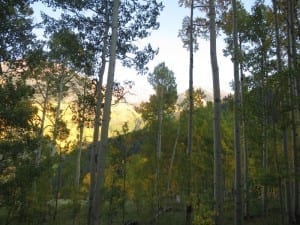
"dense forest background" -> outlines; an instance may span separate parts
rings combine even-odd
[[[162,2],[153,0],[41,0],[42,4],[61,13],[60,18],[42,14],[42,22],[35,23],[32,5],[38,0],[1,0],[0,17],[0,225],[47,224],[86,224],[90,225],[109,224],[156,224],[216,225],[243,224],[300,224],[300,167],[299,160],[300,98],[299,53],[300,31],[300,2],[296,0],[257,0],[249,12],[244,8],[242,0],[179,0],[178,7],[187,7],[191,13],[182,20],[182,28],[178,32],[189,53],[189,89],[184,93],[177,93],[175,74],[163,61],[150,72],[146,65],[159,53],[150,43],[142,47],[137,41],[151,36],[151,31],[159,29],[158,18],[164,7]],[[128,76],[128,81],[120,83],[114,81],[115,65],[117,60],[127,67],[134,68],[142,75],[146,76],[154,91],[149,100],[133,106],[126,103],[126,95],[135,83]],[[197,44],[201,38],[209,41],[213,84],[213,96],[209,97],[203,90],[193,87],[193,65],[202,63],[194,60],[193,53],[202,47]],[[217,34],[227,43],[223,54],[231,58],[233,70],[232,95],[220,96],[219,76],[229,71],[219,71],[216,50]],[[36,35],[37,29],[44,36]]]

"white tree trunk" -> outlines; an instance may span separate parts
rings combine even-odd
[[[57,99],[57,103],[55,115],[54,125],[53,132],[51,153],[53,157],[57,152],[56,151],[56,142],[58,135],[58,125],[60,117],[61,104],[63,97],[63,96],[64,76],[63,78],[64,74],[61,74],[59,80],[58,88]]]
[[[189,54],[190,58],[189,67],[189,105],[188,126],[188,133],[187,154],[187,181],[186,185],[187,193],[186,216],[186,225],[191,225],[192,223],[192,210],[191,189],[191,163],[192,147],[193,125],[193,112],[194,106],[193,91],[194,93],[193,86],[193,74],[194,54],[193,56],[194,49],[194,45],[193,47],[194,41],[193,37],[194,27],[193,25],[194,21],[194,0],[191,0],[190,16],[189,35]]]
[[[291,116],[292,128],[291,132],[293,159],[293,166],[294,166],[293,170],[295,178],[293,181],[293,187],[291,190],[291,196],[294,196],[291,199],[291,209],[290,222],[295,222],[299,209],[298,200],[299,202],[299,182],[297,178],[299,175],[298,150],[298,142],[297,138],[298,134],[298,126],[297,128],[299,110],[292,105],[297,105],[297,97],[298,93],[297,86],[297,81],[295,73],[295,67],[297,63],[296,57],[295,34],[294,24],[295,20],[294,19],[294,15],[295,5],[294,0],[288,0],[287,2],[288,8],[287,17],[287,25],[288,33],[287,37],[288,41],[288,63],[289,75],[290,99],[290,104],[292,108],[290,116]]]
[[[90,186],[89,190],[88,209],[87,224],[90,225],[92,224],[92,219],[93,201],[95,189],[95,185],[96,181],[95,181],[97,161],[98,157],[100,157],[96,155],[99,144],[100,128],[101,123],[100,122],[102,102],[103,100],[102,88],[103,82],[103,78],[106,66],[106,58],[108,42],[109,23],[108,14],[108,4],[106,0],[105,14],[106,13],[107,14],[106,19],[106,26],[105,30],[106,38],[104,38],[101,59],[101,66],[99,70],[96,91],[96,103],[94,123],[93,140],[90,157]]]
[[[179,136],[180,134],[180,122],[179,120],[178,129],[177,127],[177,132],[173,148],[172,153],[171,159],[170,160],[170,164],[168,172],[167,189],[167,193],[169,193],[170,189],[172,174],[173,166],[175,158],[177,145]]]
[[[81,118],[79,118],[79,134],[78,149],[76,161],[76,166],[75,183],[76,189],[79,190],[80,184],[80,179],[81,161],[81,157],[83,145],[84,124],[85,122],[85,114],[86,110],[85,103],[83,103],[82,109]],[[86,79],[85,77],[84,84],[83,96],[85,99],[86,95],[86,90],[87,88]]]
[[[281,72],[282,70],[281,50],[281,46],[279,32],[278,17],[277,0],[272,0],[273,12],[273,19],[275,27],[275,31],[276,49],[276,64],[277,62],[276,68],[277,66],[277,72]],[[284,206],[282,182],[282,178],[278,178],[278,184],[280,203],[281,220],[283,225],[285,222],[285,215],[284,211],[285,207]],[[274,146],[275,152],[275,160],[277,173],[280,173],[280,169],[278,159],[278,155],[277,150]],[[275,142],[277,138],[278,137],[275,137]],[[273,145],[276,146],[276,144]]]
[[[212,72],[213,81],[214,103],[213,129],[214,147],[213,145],[214,151],[214,199],[215,221],[215,225],[223,225],[223,177],[222,170],[223,164],[222,160],[221,139],[220,121],[221,107],[220,85],[219,82],[219,71],[217,58],[216,47],[216,21],[215,0],[209,0],[209,19],[210,41],[210,53]]]
[[[164,93],[163,92],[163,87],[161,86],[159,87],[158,88],[159,105],[158,114],[158,124],[156,149],[156,172],[155,183],[156,203],[156,211],[157,215],[158,215],[160,208],[160,193],[161,189],[160,180],[160,168],[162,151],[161,147],[162,143],[161,143],[162,136],[162,132],[163,112],[163,101],[164,103],[163,97]],[[155,223],[158,224],[159,217],[157,216],[155,216]]]
[[[57,153],[56,142],[56,141],[58,137],[59,122],[60,118],[61,104],[63,97],[64,76],[65,75],[63,70],[62,74],[59,75],[59,83],[57,97],[57,104],[56,109],[54,126],[53,131],[52,146],[51,151],[52,156],[53,156]],[[55,206],[53,218],[54,222],[56,219],[56,217],[58,209],[58,202],[60,186],[61,168],[61,150],[59,147],[59,159],[58,166],[57,177],[55,183]]]
[[[110,55],[108,73],[106,90],[105,95],[105,100],[103,112],[103,122],[101,128],[101,137],[99,147],[97,153],[97,171],[93,196],[91,216],[91,225],[97,225],[101,224],[101,215],[103,215],[104,198],[103,197],[104,176],[105,172],[105,161],[107,149],[108,139],[109,124],[110,120],[111,108],[111,104],[113,91],[114,79],[115,68],[116,58],[116,49],[118,34],[118,18],[119,0],[114,0],[113,10],[112,33],[111,41],[110,46]]]
[[[241,158],[240,135],[240,88],[239,65],[239,57],[238,36],[237,15],[237,11],[236,0],[232,0],[233,18],[233,39],[234,51],[233,55],[234,73],[234,137],[235,159],[235,218],[234,216],[235,225],[242,225],[243,221],[243,215],[242,194],[242,183],[241,170],[242,172],[241,163]]]
[[[36,161],[36,166],[39,166],[40,160],[41,160],[42,148],[43,134],[44,136],[45,122],[47,109],[47,105],[49,100],[49,82],[47,79],[45,94],[43,97],[42,111],[41,124],[41,128],[40,126],[38,137],[39,135],[39,142],[37,150]]]

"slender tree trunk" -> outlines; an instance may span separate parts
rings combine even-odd
[[[282,132],[283,144],[282,149],[283,147],[283,151],[285,170],[285,206],[286,210],[285,211],[286,217],[287,219],[286,224],[290,224],[292,221],[293,215],[292,211],[291,196],[291,189],[290,178],[289,159],[288,153],[287,138],[287,132],[286,127],[283,127]]]
[[[87,225],[92,225],[92,219],[93,201],[95,190],[95,184],[96,168],[98,159],[97,150],[99,146],[99,139],[101,122],[100,121],[102,105],[103,97],[102,91],[103,79],[106,66],[106,59],[108,43],[108,38],[109,40],[108,33],[110,28],[109,23],[108,4],[106,0],[105,8],[106,18],[105,37],[103,40],[103,45],[101,59],[101,65],[99,70],[96,91],[96,100],[95,115],[94,122],[93,141],[91,149],[90,160],[90,186],[89,191],[88,208],[88,212]]]
[[[248,218],[249,212],[249,199],[248,176],[249,172],[248,161],[248,149],[246,131],[247,124],[246,121],[247,120],[246,115],[245,104],[246,106],[245,99],[245,89],[246,91],[245,84],[245,77],[243,67],[243,63],[240,63],[240,70],[241,80],[240,84],[241,88],[241,97],[240,95],[241,103],[241,117],[242,115],[241,122],[241,133],[242,137],[241,142],[241,146],[243,162],[243,189],[244,193],[243,198],[243,212],[244,218]],[[242,42],[240,37],[239,44],[239,48],[241,54],[242,52]]]
[[[288,124],[284,124],[283,133],[283,152],[284,156],[285,172],[285,193],[286,209],[287,221],[285,221],[289,224],[294,222],[295,220],[295,213],[293,201],[293,194],[292,181],[290,169],[290,161],[288,145],[288,139],[287,135],[288,131],[287,128]],[[293,94],[293,88],[291,75],[290,73],[288,77],[289,99],[289,107],[291,107],[292,108],[288,116],[292,124],[291,134],[292,142],[292,153],[294,149],[295,131],[294,116],[294,112],[293,105],[292,107],[294,97]]]
[[[52,156],[53,156],[58,153],[57,152],[56,143],[58,136],[59,122],[60,118],[61,104],[63,97],[64,76],[64,75],[64,71],[63,74],[60,75],[59,82],[57,98],[57,103],[55,117],[55,121],[53,130],[52,149]],[[55,185],[55,207],[54,212],[53,219],[55,222],[56,218],[58,209],[58,203],[60,187],[61,173],[61,150],[59,147],[59,153],[58,151],[59,156],[58,169]]]
[[[186,217],[186,225],[191,225],[192,223],[192,211],[191,186],[191,169],[192,171],[191,164],[192,149],[193,127],[193,118],[194,104],[193,91],[194,93],[193,86],[193,71],[194,57],[193,59],[194,45],[193,47],[194,41],[193,37],[194,27],[193,25],[194,21],[194,0],[191,0],[190,17],[189,42],[189,52],[190,56],[189,69],[189,105],[188,126],[188,133],[187,154],[187,188],[186,186],[187,192]]]
[[[279,73],[282,71],[281,49],[280,37],[279,34],[278,15],[277,0],[272,0],[273,8],[273,18],[275,26],[275,30],[276,50],[276,61],[277,65],[276,66]],[[282,224],[286,223],[285,222],[284,205],[283,199],[283,195],[282,180],[281,178],[278,178],[278,185],[280,201],[281,217]],[[274,144],[275,154],[275,164],[277,172],[280,173],[280,169],[278,160],[278,156],[276,146],[276,144]],[[276,142],[277,138],[276,136],[274,142]]]
[[[37,150],[36,161],[36,166],[40,166],[39,165],[41,158],[42,148],[43,134],[44,136],[45,123],[47,108],[47,106],[49,98],[49,82],[47,79],[45,94],[45,96],[43,96],[42,116],[41,121],[41,127],[40,127],[38,136],[39,138],[39,142]]]
[[[241,98],[241,104],[243,112],[242,113],[242,134],[243,140],[242,144],[243,154],[243,189],[244,193],[243,207],[243,212],[244,218],[248,218],[249,214],[249,194],[248,179],[249,175],[248,156],[248,149],[246,131],[246,118],[244,107],[245,103],[244,98],[242,93]],[[241,83],[242,87],[243,85],[243,80]],[[243,87],[241,91],[243,94]]]
[[[160,196],[161,198],[160,189],[160,174],[161,154],[162,154],[161,147],[162,130],[163,112],[163,95],[164,95],[163,91],[163,87],[158,87],[159,104],[158,111],[158,125],[157,129],[158,129],[157,133],[156,154],[156,179],[155,184],[156,200],[156,204],[155,221],[157,225],[159,223],[158,219],[159,219],[158,213],[159,215],[160,205]]]
[[[57,99],[57,104],[56,108],[54,124],[53,133],[51,153],[53,157],[56,153],[56,141],[58,136],[59,122],[60,118],[61,104],[63,97],[63,93],[64,79],[63,74],[61,74],[59,80],[58,88]]]
[[[243,161],[243,189],[244,193],[243,208],[243,212],[244,218],[248,218],[249,214],[249,194],[248,179],[249,175],[248,156],[248,149],[246,131],[246,125],[247,127],[246,118],[245,108],[244,88],[244,75],[242,71],[241,72],[241,97],[242,117],[242,123],[241,125],[242,137]]]
[[[242,225],[243,221],[243,215],[242,194],[242,177],[241,173],[242,169],[241,164],[241,158],[240,135],[240,89],[239,66],[239,57],[238,36],[237,15],[236,0],[232,0],[233,16],[233,37],[234,53],[233,57],[234,71],[234,135],[235,157],[235,218],[235,225]]]
[[[172,152],[172,156],[171,156],[169,169],[168,173],[167,188],[167,193],[171,192],[170,191],[170,189],[172,174],[173,166],[175,158],[177,145],[179,136],[180,134],[180,120],[179,118],[179,122],[178,126],[175,140]]]
[[[158,117],[158,126],[157,141],[156,148],[157,158],[160,159],[161,157],[162,152],[161,149],[161,142],[162,130],[163,112],[163,88],[161,87],[159,91],[159,100]]]
[[[85,120],[86,106],[84,101],[80,107],[82,107],[80,114],[81,114],[79,120],[79,136],[78,147],[76,163],[76,170],[75,181],[75,185],[78,192],[80,185],[80,179],[81,171],[80,173],[81,167],[81,157],[83,145],[83,141],[84,127]],[[85,78],[84,83],[83,97],[85,100],[86,96],[86,91],[87,87],[86,80]]]
[[[262,119],[261,123],[262,137],[262,168],[265,174],[268,170],[268,134],[267,129],[268,119],[267,110],[266,106],[268,102],[267,98],[267,94],[265,82],[267,78],[266,67],[266,53],[264,49],[262,49],[261,52],[261,60],[260,62],[262,76],[261,81],[261,101],[263,102],[262,109]],[[267,184],[264,183],[262,186],[262,190],[261,194],[262,198],[262,213],[265,218],[267,216],[268,206],[268,188]],[[266,41],[264,39],[260,41],[263,43]]]
[[[113,207],[114,201],[114,193],[111,191],[109,196],[108,205],[108,212],[109,220],[108,224],[111,225],[113,224],[113,220],[114,216],[113,217],[114,211]],[[113,190],[114,186],[115,186],[116,180],[114,173],[111,178],[112,179],[109,189],[110,187],[110,190]]]
[[[293,171],[294,175],[293,180],[293,187],[292,191],[293,191],[291,196],[293,196],[292,201],[292,205],[293,219],[292,217],[293,222],[295,222],[297,213],[296,208],[298,211],[298,200],[299,196],[298,195],[299,193],[297,172],[298,168],[298,158],[297,135],[298,137],[297,130],[297,124],[296,126],[297,120],[297,109],[292,109],[291,114],[292,129],[291,131],[292,141],[293,161]],[[293,95],[291,98],[292,105],[294,105],[295,98]],[[294,90],[295,86],[295,84],[291,84],[291,89]]]
[[[277,181],[278,181],[279,199],[280,208],[281,224],[284,225],[285,223],[285,218],[284,209],[285,211],[284,202],[284,197],[282,185],[282,179],[279,175]],[[277,140],[276,127],[274,121],[273,124],[272,128],[273,132],[273,141],[274,157],[276,173],[280,174],[281,173],[281,169],[280,167],[278,155],[277,148]]]
[[[263,128],[263,142],[262,151],[263,149],[262,156],[262,163],[263,171],[266,173],[268,169],[268,157],[267,138],[267,133],[266,129],[267,129],[266,117],[265,108],[264,109],[264,120],[262,130]],[[265,217],[267,216],[268,208],[268,188],[266,184],[263,184],[262,189],[262,200],[263,216]]]
[[[76,166],[75,183],[76,189],[79,190],[80,186],[81,166],[81,159],[83,144],[83,132],[84,128],[83,126],[85,125],[80,125],[79,142],[78,150],[77,151]]]
[[[288,60],[289,78],[290,97],[291,115],[292,131],[291,129],[292,141],[293,162],[294,170],[294,177],[293,187],[291,195],[293,200],[291,203],[292,218],[290,218],[293,223],[296,219],[299,209],[299,182],[297,177],[299,174],[298,151],[297,135],[297,127],[296,125],[299,111],[297,109],[298,107],[293,106],[298,103],[296,99],[298,94],[297,91],[297,79],[295,75],[296,53],[295,41],[294,22],[294,6],[295,8],[294,0],[288,0],[288,14],[287,18],[288,40]]]
[[[209,0],[209,19],[210,41],[210,50],[211,62],[213,81],[214,103],[213,131],[214,145],[214,198],[215,220],[215,225],[219,225],[223,224],[223,177],[222,170],[223,164],[222,160],[221,139],[220,119],[221,113],[221,99],[220,92],[219,75],[219,71],[217,59],[216,46],[216,23],[215,0]]]
[[[275,31],[276,49],[276,61],[277,65],[276,65],[278,72],[281,72],[282,70],[281,47],[280,37],[279,32],[278,15],[278,13],[277,0],[272,0],[273,8],[273,16],[275,27]]]
[[[113,92],[114,78],[116,58],[116,48],[118,36],[118,20],[119,0],[114,0],[113,10],[112,29],[112,33],[110,47],[110,55],[108,72],[107,83],[105,94],[105,99],[103,113],[103,122],[101,128],[101,138],[100,143],[97,154],[98,155],[97,164],[97,170],[95,186],[94,190],[92,206],[92,216],[91,221],[92,219],[91,225],[97,225],[101,224],[100,212],[102,216],[103,214],[104,198],[103,194],[103,190],[105,169],[105,164],[106,154],[108,147],[108,136],[111,108],[112,96]]]
[[[291,61],[290,64],[292,73],[293,81],[293,92],[294,98],[293,105],[297,105],[294,110],[294,116],[292,124],[293,135],[292,140],[293,144],[294,170],[294,204],[295,216],[296,222],[300,223],[300,180],[299,182],[300,171],[299,156],[298,131],[299,129],[297,125],[299,122],[299,101],[298,99],[300,95],[300,80],[299,76],[296,71],[298,68],[298,62],[297,49],[295,23],[296,19],[295,15],[297,15],[295,11],[297,6],[295,0],[288,0],[289,31],[290,52],[289,56]]]
[[[125,224],[126,208],[126,184],[127,170],[126,165],[127,167],[127,147],[124,147],[123,160],[123,191],[122,195],[123,193],[122,210],[122,223]]]

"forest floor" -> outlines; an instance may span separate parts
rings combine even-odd
[[[20,220],[13,219],[7,223],[6,211],[4,207],[0,208],[0,225],[8,224],[13,225],[38,224],[37,222],[42,225],[85,225],[87,221],[86,208],[84,207],[75,208],[70,205],[64,205],[58,208],[57,214],[54,222],[52,215],[52,210],[48,211],[43,214],[36,214],[33,221],[27,220],[26,222],[25,218],[20,224]],[[103,224],[110,225],[149,225],[153,224],[162,225],[180,225],[185,224],[185,212],[182,210],[178,210],[174,211],[170,210],[163,213],[159,216],[157,220],[147,217],[144,218],[140,215],[130,214],[126,214],[124,219],[121,215],[113,215],[107,216]],[[281,219],[280,212],[276,211],[270,211],[266,217],[261,216],[257,215],[255,216],[251,216],[244,220],[244,225],[279,225],[283,224]],[[213,225],[211,218],[205,214],[204,218],[202,217],[199,221],[194,221],[193,225]],[[229,211],[225,213],[224,225],[234,225],[233,215],[233,211]]]

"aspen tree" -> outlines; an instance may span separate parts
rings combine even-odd
[[[221,99],[220,92],[219,71],[217,58],[216,45],[216,21],[215,0],[209,0],[209,22],[210,44],[210,53],[212,73],[213,82],[214,104],[213,129],[214,147],[213,145],[214,151],[214,197],[215,221],[215,225],[223,225],[223,174],[222,169],[223,165],[222,160],[221,137],[220,119],[221,113]]]

